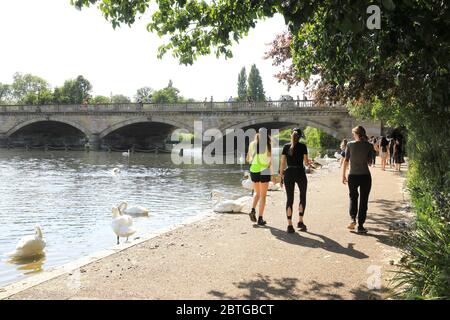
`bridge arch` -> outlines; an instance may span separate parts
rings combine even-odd
[[[77,129],[81,132],[87,137],[91,136],[91,132],[83,126],[76,122],[71,121],[66,119],[62,119],[53,117],[49,118],[44,117],[40,118],[36,118],[21,122],[8,130],[6,133],[6,137],[10,137],[16,133],[20,130],[30,125],[41,122],[54,122],[68,125],[73,127]]]
[[[141,123],[160,123],[175,127],[176,128],[187,130],[188,132],[192,132],[194,130],[190,126],[186,126],[186,124],[181,122],[176,121],[162,117],[150,116],[152,117],[141,117],[133,118],[118,122],[110,126],[99,133],[99,140],[104,138],[111,133],[115,131],[130,125]]]
[[[242,129],[250,127],[257,126],[265,124],[283,124],[301,127],[303,129],[307,126],[315,127],[333,136],[334,137],[339,138],[340,136],[338,129],[329,126],[324,124],[319,121],[308,118],[288,117],[284,116],[280,117],[274,116],[268,116],[260,118],[255,118],[245,121],[237,123],[229,127],[223,129],[224,132],[228,129]]]

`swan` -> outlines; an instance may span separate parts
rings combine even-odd
[[[211,197],[217,197],[217,199],[215,203],[214,204],[213,211],[219,213],[237,213],[242,212],[244,206],[246,201],[247,201],[247,197],[244,197],[240,199],[234,200],[226,200],[222,201],[222,195],[219,191],[214,191],[211,193]]]
[[[44,255],[44,249],[47,243],[44,241],[43,234],[41,228],[37,225],[35,228],[35,235],[28,235],[21,238],[17,244],[16,249],[10,256],[17,259],[26,259],[30,258]]]
[[[318,156],[314,158],[314,162],[315,162],[321,165],[321,166],[325,166],[326,165],[330,162],[331,162],[327,155],[325,157],[321,158]],[[330,159],[333,161],[336,159]]]
[[[147,216],[149,215],[149,211],[147,208],[140,206],[136,206],[128,207],[128,203],[125,201],[123,201],[119,204],[118,209],[119,211],[128,215],[137,216]]]
[[[244,174],[242,182],[242,186],[246,189],[251,190],[253,190],[253,182],[251,180],[249,173],[246,171]]]
[[[120,173],[120,169],[116,167],[112,169],[111,173],[114,175],[119,174]]]
[[[113,218],[112,223],[111,225],[114,232],[117,236],[117,244],[119,244],[119,237],[126,237],[128,242],[128,237],[132,235],[137,231],[132,225],[133,225],[133,221],[131,216],[122,214],[120,210],[117,208],[112,208],[112,212]]]
[[[335,152],[334,155],[334,157],[338,160],[339,160],[343,157],[342,156],[339,152]]]
[[[269,181],[269,183],[268,190],[271,191],[279,191],[281,189],[281,185],[278,183],[274,183],[271,181]]]
[[[130,150],[127,150],[127,152],[122,152],[122,156],[129,157],[130,155]]]

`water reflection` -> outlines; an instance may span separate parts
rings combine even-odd
[[[45,259],[45,254],[41,254],[43,255],[36,256],[32,258],[17,258],[13,257],[9,259],[8,258],[8,263],[16,265],[16,270],[20,272],[21,274],[26,275],[34,274],[39,272],[43,270],[43,266],[45,262],[46,258]]]

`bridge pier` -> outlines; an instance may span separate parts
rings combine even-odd
[[[0,147],[3,148],[7,147],[8,143],[8,137],[4,134],[0,134]]]
[[[88,139],[87,145],[89,146],[89,150],[96,151],[100,150],[100,141],[99,134],[93,134],[89,136]]]

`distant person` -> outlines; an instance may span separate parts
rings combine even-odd
[[[389,143],[387,139],[383,136],[380,141],[379,144],[380,155],[381,161],[382,170],[385,171],[387,160],[389,153]]]
[[[391,170],[394,166],[394,151],[395,139],[393,138],[392,137],[389,141],[389,163]]]
[[[348,227],[350,230],[354,230],[356,226],[356,219],[358,219],[358,227],[357,232],[361,234],[367,233],[367,231],[364,227],[368,206],[368,200],[372,183],[371,174],[368,165],[372,157],[374,150],[372,144],[368,142],[365,129],[361,126],[356,126],[352,131],[354,141],[349,142],[347,145],[344,164],[342,170],[342,181],[344,184],[348,183],[350,202],[350,206],[349,210],[351,221]],[[350,171],[347,178],[347,169],[350,163]],[[359,207],[358,204],[358,196],[359,198]]]
[[[376,165],[376,159],[378,152],[378,141],[376,137],[372,136],[372,137],[371,141],[370,141],[372,145],[374,150],[372,154],[372,160],[371,158],[372,166],[375,167]]]
[[[340,145],[340,153],[342,157],[340,160],[340,165],[339,167],[341,168],[345,159],[345,152],[347,145],[348,141],[347,139],[343,139]]]
[[[394,156],[395,170],[397,171],[401,171],[401,164],[404,163],[403,149],[403,145],[401,140],[402,139],[398,138],[396,140],[395,138],[394,151]]]
[[[304,223],[304,216],[306,205],[307,183],[308,183],[305,171],[305,164],[309,165],[311,161],[309,159],[306,145],[300,142],[302,134],[301,130],[297,128],[293,128],[291,135],[291,142],[287,144],[283,147],[281,158],[280,173],[282,181],[285,187],[287,199],[286,202],[286,212],[288,224],[287,231],[289,233],[294,233],[295,231],[292,222],[295,184],[297,184],[300,192],[300,199],[298,209],[299,220],[297,226],[302,231],[307,231],[307,227]]]
[[[253,183],[253,187],[254,193],[251,211],[249,215],[252,222],[257,222],[258,225],[263,226],[267,224],[263,217],[266,204],[266,200],[269,183],[273,175],[271,139],[266,128],[260,128],[253,141],[250,143],[247,156],[247,160],[250,164],[250,176]],[[256,206],[259,204],[258,220],[256,220]]]

